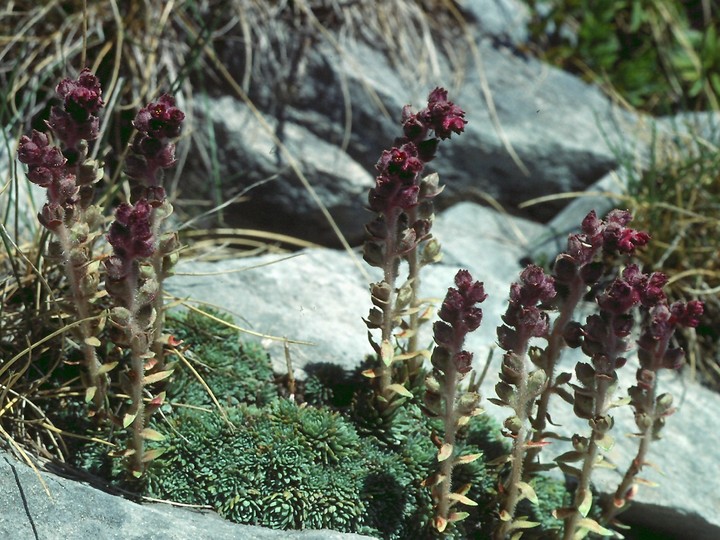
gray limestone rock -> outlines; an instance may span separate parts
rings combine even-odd
[[[216,277],[204,285],[200,277],[179,275],[170,281],[170,290],[179,295],[220,304],[244,316],[256,331],[312,341],[316,346],[299,349],[293,356],[298,375],[302,377],[302,369],[314,361],[330,361],[352,370],[370,351],[361,319],[370,307],[366,282],[346,254],[322,249],[304,252],[299,257],[261,268]],[[677,400],[678,412],[669,418],[664,438],[652,445],[650,459],[663,473],[648,469],[642,474],[660,485],[655,489],[641,487],[629,517],[633,522],[656,525],[655,529],[680,538],[717,538],[720,534],[720,489],[715,448],[720,446],[717,424],[720,396],[679,375],[662,374],[663,391],[671,392]],[[510,284],[516,279],[521,268],[519,261],[527,252],[528,240],[548,233],[544,226],[504,215],[468,202],[449,209],[438,218],[433,231],[443,245],[444,262],[427,268],[422,280],[421,295],[441,300],[459,268],[468,268],[475,278],[484,282],[488,298],[483,304],[484,318],[481,328],[470,336],[466,346],[475,353],[475,368],[481,369],[495,340],[495,328],[500,325]],[[607,458],[623,471],[635,453],[634,441],[624,436],[635,431],[631,410],[625,408],[617,410],[615,433],[618,442]],[[586,423],[576,419],[563,402],[557,399],[551,417],[569,434],[587,432]],[[621,473],[607,470],[596,477],[596,485],[604,494],[613,491]],[[492,396],[499,366],[500,350],[496,352],[482,391],[485,397]],[[622,394],[633,381],[637,359],[631,358],[627,367],[621,370]],[[233,262],[219,264],[181,264],[180,271],[230,268]],[[284,359],[280,345],[270,345],[269,350],[279,371],[284,372]],[[486,402],[487,413],[501,421],[510,411]],[[545,460],[565,450],[559,442],[545,452]],[[563,369],[570,371],[578,357],[570,354],[562,362]],[[243,260],[238,266],[252,264],[252,260]],[[429,343],[431,337],[425,332],[423,339]]]
[[[216,513],[177,507],[160,503],[136,503],[124,498],[107,493],[83,483],[44,471],[40,473],[49,491],[49,496],[33,469],[9,453],[0,451],[0,538],[11,540],[161,540],[270,540],[276,539],[303,540],[362,540],[370,537],[325,530],[309,531],[277,531],[259,527],[240,525],[223,520]]]
[[[428,76],[413,75],[412,66],[398,66],[386,52],[360,41],[342,40],[339,44],[320,39],[302,52],[299,73],[290,93],[278,93],[275,82],[254,79],[249,92],[267,123],[262,125],[239,100],[218,93],[197,102],[201,139],[207,139],[208,125],[220,150],[214,161],[190,155],[180,191],[221,203],[261,180],[273,179],[247,193],[253,200],[225,213],[226,222],[232,226],[261,226],[330,245],[339,245],[316,201],[301,184],[271,135],[284,143],[351,244],[361,241],[363,217],[358,215],[375,175],[374,166],[381,154],[401,133],[400,116],[403,105],[424,108],[429,91],[437,85],[448,87],[450,99],[467,111],[466,133],[440,145],[437,158],[429,165],[428,172],[436,170],[447,187],[440,208],[462,201],[480,201],[488,195],[516,214],[520,203],[534,197],[584,189],[617,167],[616,149],[621,139],[633,137],[638,123],[636,115],[614,108],[598,88],[585,84],[577,78],[484,38],[482,31],[472,24],[468,26],[479,55],[467,58],[454,72],[442,56]],[[567,201],[563,200],[523,209],[522,214],[546,221]],[[243,56],[226,50],[230,64]],[[469,50],[463,38],[458,38],[458,47]]]

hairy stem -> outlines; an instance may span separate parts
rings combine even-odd
[[[526,441],[528,434],[527,425],[528,421],[530,404],[534,397],[528,394],[528,375],[526,357],[528,343],[527,339],[523,339],[519,352],[516,357],[521,359],[522,371],[519,375],[518,390],[518,402],[514,410],[518,419],[519,430],[514,437],[511,458],[511,471],[508,480],[504,483],[505,493],[500,509],[501,519],[494,533],[494,540],[504,540],[509,532],[520,496],[519,483],[522,479],[524,459],[527,450]]]
[[[573,314],[585,291],[586,287],[577,275],[569,287],[569,294],[562,306],[558,317],[554,323],[551,333],[548,337],[548,345],[546,349],[546,358],[547,364],[545,370],[548,382],[547,386],[540,396],[537,402],[537,409],[535,417],[531,422],[533,427],[532,442],[538,442],[542,440],[547,423],[547,418],[550,398],[554,390],[554,378],[556,365],[563,347],[563,334],[565,327],[572,319]],[[527,471],[537,458],[542,448],[541,446],[535,446],[528,449],[524,466]]]
[[[70,286],[74,308],[79,319],[87,319],[90,315],[90,307],[86,296],[81,289],[81,283],[86,274],[85,268],[86,260],[81,264],[74,264],[73,259],[74,254],[80,253],[73,244],[67,226],[63,223],[57,228],[56,233],[63,252],[63,264]],[[107,377],[99,372],[102,365],[97,356],[96,349],[87,340],[94,336],[90,321],[84,321],[79,325],[82,341],[80,345],[83,354],[84,364],[88,377],[88,384],[96,389],[92,399],[97,412],[103,410],[107,386]]]
[[[444,376],[444,387],[443,392],[445,404],[443,417],[444,429],[444,443],[454,448],[456,435],[456,422],[455,401],[457,390],[457,370],[452,362],[448,362]],[[450,508],[450,500],[449,496],[451,491],[452,477],[452,471],[454,467],[454,449],[450,456],[441,462],[439,470],[440,474],[443,478],[439,486],[439,497],[437,511],[437,515],[447,521]]]
[[[139,475],[143,470],[144,441],[142,432],[145,427],[144,404],[142,397],[144,382],[144,364],[148,352],[149,344],[143,328],[139,324],[138,316],[139,306],[137,300],[137,295],[139,287],[139,271],[137,263],[133,263],[132,268],[126,279],[126,304],[131,314],[128,331],[131,353],[130,371],[128,377],[130,384],[131,407],[128,414],[135,415],[129,427],[130,431],[130,438],[127,447],[134,452],[129,457],[129,467],[132,473]]]
[[[399,211],[395,210],[392,214],[386,216],[388,232],[385,244],[385,256],[383,264],[384,280],[391,292],[387,302],[382,308],[383,316],[383,322],[381,332],[381,346],[394,349],[393,336],[393,330],[395,326],[395,311],[397,268],[397,261],[396,246]],[[379,368],[379,395],[388,400],[388,388],[392,383],[392,362],[386,364],[384,359],[380,357]]]

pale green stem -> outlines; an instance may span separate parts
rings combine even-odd
[[[455,403],[457,388],[457,370],[452,359],[455,355],[451,354],[444,373],[444,387],[443,392],[445,403],[443,419],[444,423],[444,444],[450,445],[453,449],[450,456],[441,462],[439,471],[443,478],[440,484],[439,497],[437,511],[437,515],[447,520],[451,503],[449,496],[451,491],[452,473],[454,466],[456,427],[456,422]]]
[[[84,265],[76,265],[71,261],[74,247],[67,227],[63,222],[55,232],[62,248],[64,269],[70,286],[74,308],[79,319],[87,319],[90,315],[90,310],[86,295],[80,289],[80,284],[84,275]],[[99,372],[102,365],[97,356],[96,349],[85,340],[94,336],[90,320],[79,324],[82,341],[80,345],[83,355],[85,368],[87,372],[90,386],[94,386],[96,390],[92,399],[97,411],[103,410],[104,406],[105,394],[107,386],[106,376]]]
[[[500,520],[494,534],[494,540],[504,540],[509,532],[519,500],[520,491],[518,485],[522,478],[524,458],[526,453],[526,439],[528,434],[527,427],[530,405],[535,396],[528,395],[528,375],[526,357],[528,343],[526,338],[516,358],[521,358],[523,368],[518,385],[518,404],[514,410],[519,420],[520,428],[513,442],[511,457],[511,470],[509,478],[505,484],[506,492],[499,511],[506,516],[507,520]]]
[[[554,391],[554,379],[556,365],[564,345],[563,333],[566,325],[572,320],[572,316],[586,289],[585,285],[577,275],[569,287],[569,294],[562,306],[559,314],[553,325],[552,331],[548,337],[548,345],[545,352],[548,364],[545,370],[548,383],[538,400],[536,415],[532,423],[533,429],[532,442],[540,442],[545,435],[550,398]],[[528,449],[525,459],[525,469],[528,470],[535,461],[542,448],[540,445]]]

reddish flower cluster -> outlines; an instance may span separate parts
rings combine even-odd
[[[146,187],[158,187],[162,179],[164,169],[171,167],[175,162],[175,144],[169,141],[180,135],[182,125],[185,115],[180,109],[176,107],[174,98],[164,93],[156,102],[152,102],[138,112],[133,122],[134,127],[139,131],[132,145],[131,152],[126,161],[126,172],[129,177],[140,182]]]
[[[106,262],[109,276],[113,279],[119,279],[125,276],[132,262],[140,258],[150,257],[153,253],[155,248],[155,240],[152,233],[151,221],[152,207],[144,198],[132,205],[122,202],[115,211],[115,220],[110,227],[107,238],[113,249],[113,255]]]
[[[509,305],[502,319],[505,324],[499,327],[497,332],[500,347],[507,351],[516,351],[525,348],[530,337],[546,337],[549,327],[549,322],[547,313],[539,308],[537,304],[548,303],[556,294],[554,280],[543,272],[542,268],[534,265],[528,265],[520,276],[520,283],[515,283],[511,285]]]
[[[465,113],[457,106],[447,100],[447,91],[441,88],[436,88],[429,95],[427,108],[413,114],[409,106],[404,107],[402,117],[404,137],[396,140],[396,146],[389,150],[384,151],[376,166],[379,174],[376,179],[376,186],[370,190],[369,205],[372,210],[385,215],[412,208],[418,204],[419,184],[420,175],[426,163],[433,159],[439,141],[449,138],[452,133],[463,133],[466,122],[464,118]],[[434,132],[435,137],[427,138],[430,132]]]
[[[697,327],[704,310],[702,302],[695,301],[686,302],[676,302],[669,306],[664,302],[659,303],[650,310],[648,320],[644,327],[644,331],[638,341],[641,370],[650,370],[655,371],[660,368],[671,369],[678,369],[682,365],[684,358],[684,352],[681,348],[669,348],[669,342],[677,327]],[[642,380],[639,375],[638,380]]]
[[[50,144],[47,135],[34,130],[31,137],[23,136],[20,141],[18,152],[18,160],[28,165],[28,179],[38,185],[47,189],[47,202],[38,215],[40,223],[50,230],[54,230],[68,218],[72,215],[73,210],[79,199],[79,189],[76,183],[75,177],[67,168],[67,160],[59,148]]]
[[[95,115],[104,104],[102,98],[102,91],[99,79],[86,68],[81,71],[77,80],[65,79],[58,84],[55,91],[63,101],[62,107],[52,107],[48,125],[59,139],[63,141],[65,148],[66,155],[72,160],[73,151],[77,149],[77,144],[82,140],[90,141],[96,139],[99,133],[99,118]]]
[[[452,359],[458,372],[462,374],[470,372],[473,353],[461,350],[467,334],[475,330],[480,326],[483,314],[481,309],[475,305],[484,301],[487,297],[482,282],[474,281],[468,270],[459,270],[455,277],[456,288],[449,288],[439,313],[440,320],[433,325],[434,339],[438,346],[444,348],[453,355]],[[438,359],[444,356],[434,354],[433,358]],[[444,371],[443,366],[434,366],[440,369]]]
[[[569,284],[578,276],[585,284],[593,284],[602,276],[603,264],[594,260],[597,253],[601,250],[609,254],[631,254],[634,250],[647,244],[651,237],[646,233],[625,227],[632,219],[630,212],[619,210],[613,210],[607,216],[605,220],[600,220],[593,210],[583,220],[581,233],[568,236],[567,250],[556,258],[554,269],[554,276],[558,282]]]

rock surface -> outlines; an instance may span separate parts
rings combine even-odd
[[[466,133],[442,144],[430,170],[438,170],[447,189],[439,204],[447,206],[459,201],[482,201],[488,195],[517,214],[519,203],[538,196],[585,189],[617,166],[617,142],[640,127],[636,116],[613,107],[599,89],[501,44],[521,25],[510,15],[513,2],[504,2],[492,9],[470,8],[468,28],[478,58],[468,58],[455,73],[443,57],[429,76],[422,77],[411,65],[399,66],[383,51],[358,41],[344,42],[340,51],[337,44],[320,38],[304,51],[291,92],[279,95],[276,81],[255,80],[249,94],[260,112],[252,115],[245,103],[221,91],[197,101],[201,141],[213,137],[220,151],[212,161],[198,153],[189,155],[181,188],[181,196],[225,202],[258,181],[268,181],[249,190],[250,201],[224,213],[227,225],[258,227],[298,235],[323,244],[340,245],[315,201],[289,165],[294,160],[351,243],[362,241],[362,207],[375,175],[374,166],[383,151],[401,134],[399,122],[403,105],[424,108],[429,91],[438,84],[448,87],[450,98],[467,112]],[[525,215],[547,221],[566,201],[562,200],[525,209]],[[465,37],[455,37],[454,46],[470,51]],[[231,64],[244,56],[229,49],[226,53]],[[472,12],[479,18],[488,10],[488,25],[473,21]],[[279,139],[286,147],[292,159],[276,145]],[[298,47],[289,32],[287,47]],[[243,73],[243,66],[235,66],[232,73]]]
[[[370,351],[361,319],[370,307],[366,282],[347,254],[323,249],[305,252],[301,256],[261,268],[219,276],[203,282],[201,277],[179,275],[171,279],[168,289],[178,295],[221,305],[248,320],[255,331],[314,342],[315,347],[294,347],[293,360],[297,375],[303,377],[302,369],[316,362],[332,362],[349,369],[357,366]],[[717,429],[717,412],[720,408],[720,396],[680,376],[664,374],[661,388],[675,396],[679,411],[668,420],[663,439],[652,446],[650,459],[663,473],[648,469],[643,475],[660,485],[654,489],[641,487],[632,513],[626,515],[636,522],[653,525],[655,529],[680,538],[700,538],[708,540],[720,537],[720,492],[717,475],[707,473],[717,470],[717,454],[711,450],[720,446],[720,433]],[[449,209],[439,217],[433,230],[443,245],[444,263],[427,268],[422,281],[422,296],[442,298],[458,267],[468,268],[476,279],[484,281],[489,297],[483,304],[484,317],[482,326],[467,342],[468,348],[475,352],[475,368],[481,369],[490,348],[495,342],[495,329],[499,324],[511,282],[515,280],[521,268],[519,261],[536,240],[550,234],[546,227],[522,219],[509,217],[471,203],[464,203]],[[622,408],[615,414],[617,443],[607,457],[623,472],[636,452],[632,439],[622,436],[636,430],[630,408]],[[570,408],[559,401],[551,411],[554,421],[562,425],[569,435],[575,432],[586,433],[587,424],[575,418]],[[182,264],[179,271],[218,271],[253,264],[252,260]],[[608,471],[596,477],[596,485],[603,493],[613,491],[619,478],[619,472]],[[482,390],[485,397],[493,396],[500,356],[497,352]],[[286,371],[281,344],[265,341],[280,373]],[[625,388],[633,383],[635,359],[620,374]],[[509,410],[486,403],[487,413],[500,420],[508,416]],[[565,356],[562,366],[569,372],[577,357]],[[545,453],[556,455],[564,451],[560,443]],[[266,262],[266,256],[256,262]]]
[[[140,540],[267,540],[279,539],[300,540],[362,540],[370,537],[331,531],[278,531],[257,527],[235,524],[224,520],[212,512],[181,508],[159,503],[138,504],[124,498],[106,493],[82,483],[42,471],[41,475],[51,494],[50,498],[33,470],[10,454],[0,451],[0,538],[11,540]]]

